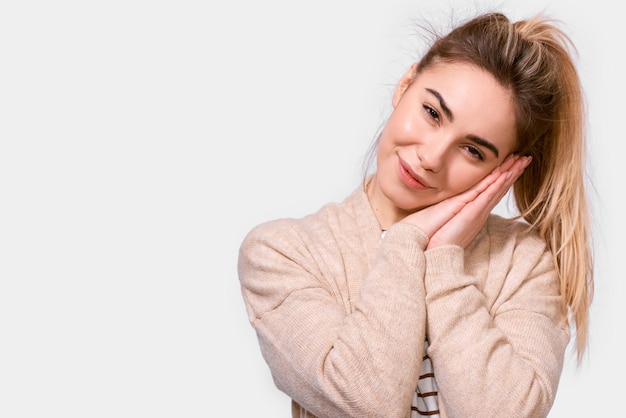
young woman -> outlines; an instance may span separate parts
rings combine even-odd
[[[426,54],[399,80],[392,99],[393,111],[376,143],[376,169],[344,202],[328,204],[305,218],[275,220],[255,227],[242,242],[238,270],[247,311],[277,387],[291,397],[293,417],[525,417],[546,417],[554,401],[567,347],[573,332],[579,361],[586,348],[593,276],[587,203],[584,185],[584,109],[580,84],[570,53],[573,47],[567,36],[550,20],[540,16],[513,23],[500,13],[478,15],[435,41]],[[508,220],[490,213],[511,187],[521,216]]]

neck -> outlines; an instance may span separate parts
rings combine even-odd
[[[381,230],[387,230],[390,226],[404,218],[409,213],[405,213],[397,208],[385,195],[380,188],[376,174],[375,173],[366,188],[366,193],[371,207],[378,221]]]

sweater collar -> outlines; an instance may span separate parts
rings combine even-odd
[[[371,267],[376,256],[382,237],[381,228],[372,208],[366,193],[367,186],[373,178],[370,174],[365,180],[353,193],[349,198],[349,203],[352,209],[362,242],[363,242],[368,262]]]

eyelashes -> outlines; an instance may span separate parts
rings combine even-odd
[[[439,112],[430,106],[426,104],[423,105],[424,110],[428,117],[436,121],[436,122],[440,122],[440,117]]]
[[[485,157],[483,153],[476,147],[469,145],[464,146],[464,147],[471,156],[481,161],[485,161]]]

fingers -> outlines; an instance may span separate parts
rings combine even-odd
[[[486,193],[486,202],[495,196],[498,201],[505,195],[508,190],[519,177],[532,160],[531,156],[521,156],[513,154],[505,159],[501,165],[497,167],[488,175],[473,187],[458,197],[467,204],[478,198],[481,194]]]
[[[511,186],[523,172],[528,165],[532,162],[532,156],[525,156],[521,157],[517,156],[517,157],[504,172],[506,173],[508,178],[513,179],[509,182]],[[506,159],[505,162],[509,163]]]
[[[469,202],[475,199],[479,195],[489,188],[496,180],[502,176],[502,171],[500,167],[496,167],[492,172],[485,177],[474,186],[465,192],[460,195],[465,202]]]
[[[532,156],[522,156],[514,154],[511,154],[504,160],[500,166],[495,169],[504,173],[509,171],[521,169],[523,173],[523,171],[528,165],[532,160]]]
[[[533,157],[527,156],[522,157],[518,156],[513,156],[513,158],[508,157],[500,168],[506,168],[502,175],[492,182],[489,187],[483,194],[486,202],[488,202],[486,206],[489,210],[493,209],[506,194],[510,188],[524,171],[526,167],[531,163]]]
[[[520,156],[516,154],[511,154],[504,160],[498,168],[499,168],[501,172],[505,172],[509,170],[516,162],[520,160]]]
[[[483,192],[484,191],[501,176],[507,176],[508,173],[515,171],[523,166],[522,171],[528,165],[530,157],[523,157],[516,154],[511,154],[497,167],[474,187],[470,190],[477,192],[474,196]]]
[[[404,221],[419,226],[432,239],[436,233],[438,238],[429,245],[429,247],[438,245],[444,242],[449,243],[469,243],[483,224],[492,210],[504,196],[530,163],[533,158],[511,155],[505,159],[503,163],[469,190],[407,216]]]

